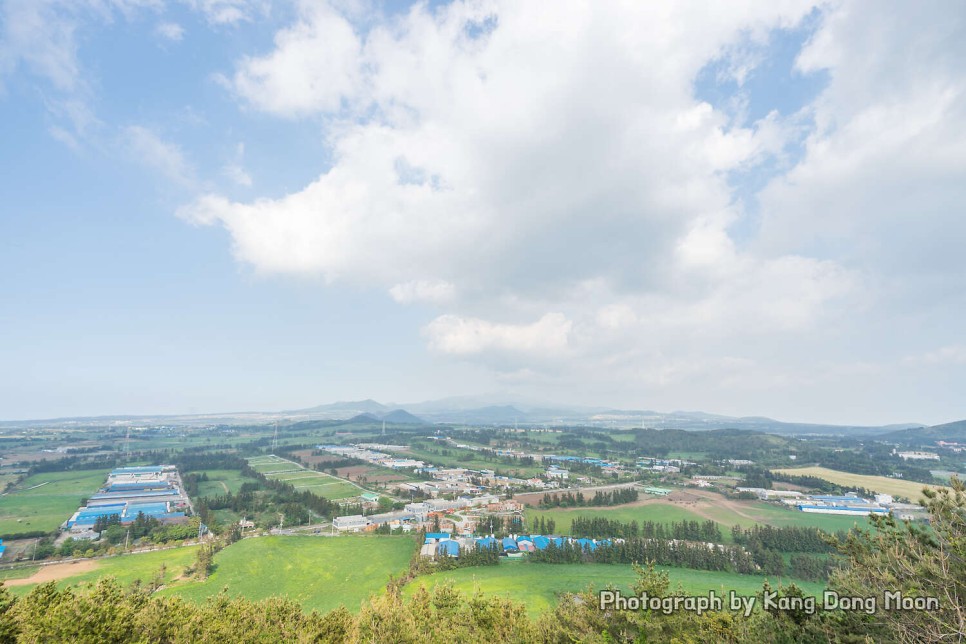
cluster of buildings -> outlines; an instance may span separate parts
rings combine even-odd
[[[603,459],[592,457],[571,456],[561,455],[542,455],[541,457],[544,461],[552,464],[561,463],[574,463],[593,466],[600,467],[604,474],[621,473],[625,471],[624,466],[617,462],[610,461]]]
[[[803,512],[825,514],[859,516],[878,514],[883,515],[892,512],[898,519],[919,519],[924,517],[923,507],[913,504],[897,503],[891,495],[877,493],[872,500],[863,498],[854,493],[840,496],[836,495],[812,495],[790,490],[768,490],[760,488],[737,487],[735,491],[755,493],[761,500],[776,501],[794,507]]]
[[[551,544],[559,548],[566,543],[574,544],[591,551],[602,545],[610,545],[610,540],[598,540],[585,538],[577,539],[567,537],[536,535],[513,535],[499,539],[492,535],[483,537],[455,536],[447,532],[430,532],[425,535],[425,541],[420,552],[421,556],[426,558],[459,557],[461,553],[474,549],[495,549],[503,556],[510,558],[522,558],[526,553],[549,548]]]
[[[329,445],[318,445],[317,448],[326,452],[348,458],[353,458],[391,469],[411,469],[424,467],[424,462],[417,460],[397,457],[387,453],[373,449],[378,444],[360,444],[351,446]],[[379,448],[405,450],[403,446],[378,445]]]
[[[333,520],[333,528],[341,532],[356,532],[373,531],[380,527],[387,525],[393,529],[401,528],[405,532],[420,528],[429,528],[435,520],[455,526],[455,522],[445,516],[460,513],[459,527],[463,532],[472,531],[483,516],[496,515],[507,515],[521,512],[524,506],[515,500],[502,500],[495,495],[486,494],[473,497],[461,497],[451,500],[437,498],[406,504],[403,510],[367,515],[353,515],[337,517]]]
[[[934,453],[921,451],[912,451],[898,452],[894,449],[892,454],[899,456],[903,461],[912,460],[940,460],[940,456]]]
[[[679,473],[682,467],[691,465],[695,465],[695,463],[681,459],[667,459],[645,457],[638,459],[636,464],[638,469],[656,472],[671,473]]]
[[[89,498],[86,506],[79,508],[61,527],[75,538],[98,538],[100,534],[93,530],[98,519],[117,516],[122,525],[133,523],[139,515],[156,519],[164,523],[178,523],[186,520],[186,510],[190,508],[190,500],[183,490],[180,477],[174,465],[157,465],[153,466],[117,468],[110,473],[104,486]]]

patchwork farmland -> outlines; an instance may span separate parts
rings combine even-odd
[[[336,501],[356,497],[367,490],[355,484],[319,471],[309,469],[293,461],[273,455],[266,455],[247,459],[250,466],[256,471],[273,480],[283,481],[292,485],[298,490],[306,490],[317,496]]]

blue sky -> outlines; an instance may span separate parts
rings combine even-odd
[[[682,2],[623,9],[561,2],[554,17],[529,2],[432,3],[104,0],[77,2],[0,1],[0,418],[286,409],[366,397],[403,402],[482,392],[512,392],[550,401],[664,410],[681,409],[839,423],[940,422],[964,417],[960,396],[966,375],[964,221],[966,105],[961,60],[965,12],[955,3],[877,10],[861,2],[722,7],[718,15]]]

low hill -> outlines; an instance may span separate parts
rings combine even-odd
[[[417,424],[424,425],[431,424],[402,409],[396,409],[380,417],[380,419],[388,423],[403,424]]]
[[[880,440],[893,441],[908,445],[931,445],[940,440],[945,441],[966,443],[966,419],[929,427],[920,427],[891,432],[880,437]]]

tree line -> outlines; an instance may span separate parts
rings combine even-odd
[[[598,517],[573,517],[569,535],[577,537],[602,538],[627,538],[642,537],[650,539],[672,539],[720,543],[724,540],[719,526],[713,521],[687,521],[664,523],[649,521],[640,522],[636,521],[624,522]]]
[[[576,563],[627,564],[651,561],[659,565],[714,571],[724,571],[748,574],[758,573],[760,568],[751,555],[745,549],[738,546],[727,546],[684,541],[664,540],[639,537],[598,544],[593,548],[574,542],[564,542],[558,546],[552,541],[546,549],[531,552],[528,558],[530,562],[551,563]]]
[[[639,497],[639,491],[633,488],[620,488],[612,491],[598,491],[588,500],[581,491],[552,494],[546,492],[538,504],[542,507],[571,507],[594,506],[610,506],[636,502]]]

